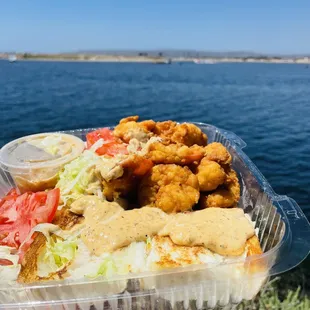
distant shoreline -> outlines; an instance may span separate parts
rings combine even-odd
[[[80,62],[92,62],[131,63],[146,63],[163,64],[173,62],[181,63],[188,62],[192,62],[197,59],[212,63],[280,63],[303,64],[310,64],[310,57],[293,58],[269,57],[196,57],[166,57],[162,56],[158,57],[154,56],[132,56],[100,55],[78,54],[29,54],[25,53],[23,54],[16,54],[16,60],[21,61],[57,61]],[[8,59],[9,54],[0,54],[0,59]]]

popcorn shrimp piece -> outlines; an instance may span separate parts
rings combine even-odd
[[[193,124],[188,123],[178,124],[172,121],[166,121],[164,122],[158,122],[153,130],[155,134],[165,139],[169,140],[173,143],[180,143],[188,146],[192,146],[196,144],[200,146],[205,146],[207,143],[207,135],[202,132],[200,128]]]
[[[202,194],[200,198],[199,204],[201,208],[216,207],[225,208],[236,207],[239,201],[240,197],[240,186],[236,172],[230,167],[226,176],[226,180],[224,184],[221,188],[217,189],[212,193],[208,194]]]
[[[188,165],[196,161],[200,161],[204,154],[204,150],[201,146],[196,145],[189,147],[185,145],[179,144],[165,144],[162,142],[155,142],[150,145],[149,150],[147,156],[150,160],[156,164],[171,164],[184,165]]]
[[[137,122],[139,118],[138,116],[130,116],[122,119],[119,123],[114,129],[113,133],[114,135],[122,140],[127,143],[132,139],[137,139],[138,141],[146,143],[147,141],[153,134],[151,131],[155,126],[156,123],[152,120],[143,121],[141,122]]]
[[[209,160],[214,161],[222,165],[230,164],[232,159],[230,154],[222,143],[214,142],[209,144],[204,148],[205,150],[205,157]]]
[[[125,159],[117,164],[112,170],[117,172],[110,178],[106,178],[101,173],[102,179],[103,189],[103,193],[107,200],[112,201],[120,197],[123,197],[127,195],[131,192],[136,189],[138,183],[138,179],[144,176],[153,166],[152,161],[143,157],[136,155],[130,155]]]
[[[196,169],[196,175],[198,179],[199,183],[200,190],[203,191],[210,191],[214,190],[220,185],[224,183],[226,179],[226,175],[224,169],[217,163],[213,161],[208,160],[205,156]]]
[[[170,184],[160,187],[156,195],[156,207],[161,209],[167,213],[174,213],[179,212],[188,211],[190,207],[197,203],[199,198],[199,191],[191,186],[189,185],[184,185],[177,183],[170,183]]]
[[[140,185],[139,192],[139,201],[141,206],[150,206],[159,208],[168,213],[175,212],[179,212],[191,210],[194,204],[198,202],[200,194],[199,191],[199,186],[197,177],[192,173],[188,167],[183,167],[173,164],[166,165],[162,164],[160,165],[154,166],[148,174],[144,176]]]

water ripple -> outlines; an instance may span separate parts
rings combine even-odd
[[[29,62],[19,62],[12,64],[0,60],[0,103],[2,116],[0,124],[0,145],[18,137],[40,131],[45,131],[108,125],[115,123],[121,117],[132,114],[139,114],[145,118],[202,121],[233,131],[246,141],[248,146],[246,152],[259,168],[279,194],[287,194],[296,200],[306,210],[310,210],[310,171],[309,167],[310,159],[310,70],[301,65],[245,64],[221,64],[210,66],[199,66],[192,64],[161,66],[149,64],[140,64]]]

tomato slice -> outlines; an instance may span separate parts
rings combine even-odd
[[[18,248],[26,238],[33,227],[40,223],[47,223],[52,221],[56,212],[59,201],[60,193],[59,189],[57,188],[47,192],[36,192],[38,193],[27,192],[21,195],[9,194],[1,200],[2,206],[0,203],[0,245],[4,245],[12,247]]]
[[[87,147],[88,149],[96,142],[100,139],[104,139],[104,144],[99,148],[95,151],[99,155],[103,155],[114,156],[118,154],[128,154],[127,148],[127,144],[124,143],[119,141],[113,136],[113,131],[108,128],[102,128],[97,130],[96,130],[87,134],[86,136],[87,142]]]
[[[18,194],[19,195],[16,189],[14,188],[12,189],[8,192],[6,196],[0,199],[0,207],[8,200],[12,199],[13,198],[17,198]]]
[[[87,146],[88,148],[92,146],[95,142],[102,138],[106,142],[112,142],[114,141],[114,137],[112,131],[108,128],[105,127],[91,132],[87,134],[86,139],[87,137]]]
[[[0,266],[8,266],[13,265],[13,262],[9,261],[11,260],[5,259],[1,259],[0,257]]]
[[[105,154],[110,156],[114,156],[118,154],[128,155],[127,145],[123,143],[116,143],[111,145],[110,145],[108,149],[107,149]]]

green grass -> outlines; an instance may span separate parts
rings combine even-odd
[[[310,281],[306,281],[310,276],[310,257],[297,268],[271,280],[267,285],[253,301],[244,302],[236,309],[241,310],[287,310],[291,309],[296,310],[310,310]]]

